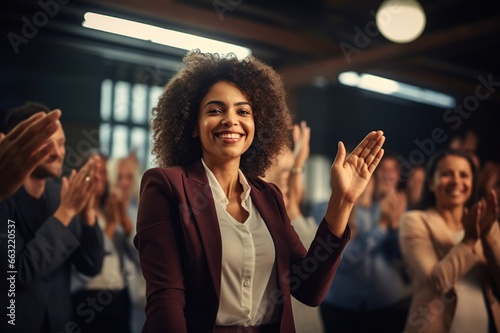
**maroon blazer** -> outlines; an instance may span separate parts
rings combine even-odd
[[[148,170],[142,178],[135,244],[139,251],[142,270],[147,283],[146,321],[142,332],[153,333],[163,332],[182,333],[211,333],[214,329],[220,296],[222,249],[220,230],[212,194],[203,165],[200,160],[188,167],[156,168]],[[275,244],[278,288],[272,301],[281,315],[280,333],[295,333],[291,308],[290,293],[305,304],[316,306],[320,304],[329,288],[341,258],[341,254],[351,234],[348,228],[342,240],[331,233],[325,221],[322,221],[309,251],[305,249],[289,221],[280,191],[273,185],[258,179],[249,179],[252,201],[259,211],[269,230]]]

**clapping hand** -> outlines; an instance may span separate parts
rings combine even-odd
[[[97,163],[96,159],[92,157],[77,173],[74,169],[69,178],[63,177],[61,191],[61,204],[53,215],[66,226],[70,223],[74,216],[83,212],[84,214],[84,222],[89,225],[93,225],[95,222],[95,215],[89,210],[93,209],[92,204],[92,199],[95,195],[95,178]]]
[[[475,243],[479,238],[488,234],[492,226],[497,221],[499,210],[496,191],[492,188],[485,198],[483,198],[469,209],[466,208],[462,219],[462,223],[464,227],[465,234],[463,242],[473,248]]]
[[[292,135],[293,133],[294,152],[293,150],[294,160],[288,183],[289,188],[288,195],[289,202],[288,204],[289,214],[295,216],[302,215],[300,207],[305,191],[302,179],[302,173],[310,152],[310,140],[311,130],[305,121],[301,121],[300,125],[294,125]]]
[[[395,188],[391,188],[387,194],[380,200],[380,205],[381,215],[380,222],[381,226],[391,229],[398,229],[399,219],[406,209],[407,205],[407,198],[405,193],[401,191],[396,190]]]
[[[499,210],[496,191],[492,188],[487,194],[487,196],[481,200],[481,203],[484,208],[480,217],[479,221],[480,233],[482,237],[488,234],[491,228],[497,219],[498,218]]]
[[[294,151],[293,153],[295,158],[294,167],[298,168],[302,168],[306,162],[309,156],[310,150],[310,143],[311,129],[307,125],[306,121],[301,121],[300,125],[294,125],[292,135],[293,133]]]
[[[464,237],[462,243],[466,244],[473,250],[475,245],[479,237],[481,232],[479,223],[483,208],[483,202],[480,201],[475,204],[469,209],[465,208],[465,210],[462,219],[462,224],[464,228]]]
[[[0,172],[2,185],[0,191],[0,201],[15,193],[31,173],[49,154],[54,147],[54,142],[48,140],[58,127],[57,122],[62,113],[58,109],[47,114],[43,112],[37,113],[20,123],[6,135],[0,132]]]
[[[121,224],[125,235],[129,236],[132,231],[132,224],[127,212],[127,202],[124,194],[121,188],[115,187],[110,192],[106,205],[106,211],[108,222],[106,232],[111,239],[113,237],[117,227]]]

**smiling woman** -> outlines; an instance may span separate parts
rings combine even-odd
[[[161,167],[148,170],[142,180],[135,244],[139,251],[141,266],[147,285],[146,323],[143,332],[279,332],[294,333],[294,327],[290,296],[310,306],[317,306],[325,296],[340,260],[342,251],[350,236],[347,220],[354,203],[363,191],[383,154],[382,146],[385,139],[381,131],[369,133],[348,158],[343,143],[339,142],[339,150],[331,169],[332,193],[325,218],[321,223],[307,252],[290,223],[281,192],[277,187],[259,178],[283,149],[290,145],[291,116],[285,101],[285,93],[281,80],[275,71],[252,57],[244,59],[192,52],[186,56],[184,68],[167,84],[153,115],[154,152]]]
[[[217,163],[221,158],[232,158],[241,156],[250,146],[254,138],[255,128],[254,118],[251,104],[248,99],[233,83],[225,81],[220,81],[212,86],[207,94],[201,102],[197,125],[195,130],[195,134],[199,134],[203,152],[204,160],[207,164]]]
[[[262,176],[264,172],[272,163],[272,158],[278,154],[283,147],[289,145],[288,132],[292,125],[290,113],[286,104],[285,93],[282,82],[278,74],[271,68],[252,57],[247,60],[240,61],[235,57],[220,58],[218,54],[205,54],[197,52],[190,52],[184,60],[186,67],[171,79],[153,112],[152,126],[154,143],[153,152],[156,156],[159,166],[187,166],[200,158],[202,149],[200,139],[192,135],[197,125],[200,107],[209,107],[205,104],[210,101],[206,95],[209,91],[213,94],[217,92],[212,86],[219,81],[230,82],[244,97],[242,101],[248,103],[246,109],[252,112],[257,136],[248,141],[251,145],[241,158],[241,169],[249,176]],[[220,107],[220,102],[209,104],[213,110],[215,105]],[[203,99],[206,103],[201,105]]]
[[[500,228],[497,218],[499,209],[495,191],[491,189],[486,198],[472,205],[476,201],[477,181],[475,165],[469,156],[462,152],[451,150],[443,150],[434,154],[427,167],[421,206],[425,210],[416,210],[405,213],[400,222],[400,243],[412,280],[413,298],[406,325],[405,332],[491,332],[500,330],[500,309],[497,296],[493,291],[500,287]]]

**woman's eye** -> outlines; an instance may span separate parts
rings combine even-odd
[[[210,109],[208,112],[210,114],[223,112],[219,109]]]
[[[249,115],[250,113],[250,112],[244,109],[242,109],[238,111],[241,115],[242,114]]]

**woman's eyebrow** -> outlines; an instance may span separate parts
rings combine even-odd
[[[215,100],[211,100],[206,103],[204,107],[208,106],[210,104],[215,104],[221,106],[225,106],[225,103],[221,101]],[[252,104],[246,101],[242,101],[240,102],[234,103],[234,106],[249,105],[251,108]]]

